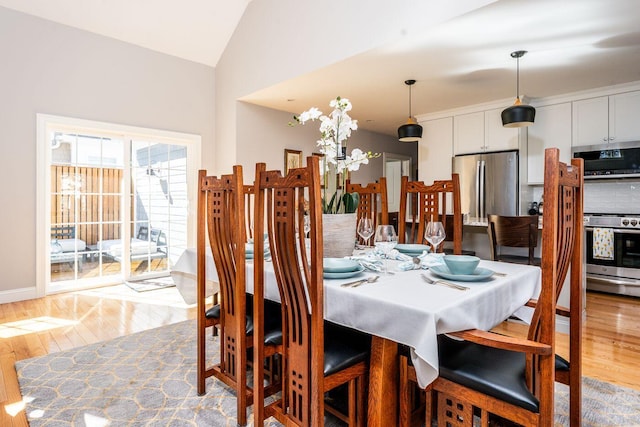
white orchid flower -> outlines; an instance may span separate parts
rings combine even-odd
[[[323,156],[320,160],[320,167],[326,183],[331,174],[342,174],[342,189],[338,189],[337,192],[342,192],[344,188],[348,174],[343,172],[359,170],[360,165],[369,164],[369,158],[380,156],[378,154],[366,153],[357,148],[353,149],[350,155],[344,156],[346,152],[346,142],[353,131],[358,129],[358,122],[350,117],[348,113],[352,108],[351,102],[346,98],[337,97],[330,101],[329,105],[333,109],[329,115],[324,115],[318,108],[313,107],[294,118],[303,125],[306,121],[320,119],[320,129],[321,137],[316,143]],[[338,213],[340,203],[337,204],[330,213]],[[336,195],[325,195],[326,199],[330,199]],[[338,159],[338,155],[343,157]]]
[[[312,108],[306,111],[305,111],[298,116],[298,120],[301,124],[305,124],[306,121],[310,120],[314,120],[318,118],[322,115],[322,113],[318,108],[314,107],[312,107]]]
[[[351,151],[351,155],[347,157],[346,166],[349,171],[355,171],[359,170],[360,164],[369,164],[369,155],[361,150],[357,148]]]

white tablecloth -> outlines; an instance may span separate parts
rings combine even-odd
[[[420,277],[420,272],[436,277],[424,270],[396,271],[394,275],[381,275],[377,282],[354,288],[341,288],[341,284],[355,279],[325,279],[325,319],[412,347],[412,357],[419,383],[423,388],[438,377],[438,360],[437,335],[445,333],[474,328],[488,330],[501,322],[519,309],[531,298],[540,294],[541,272],[539,267],[482,260],[479,266],[507,274],[503,277],[493,276],[490,280],[479,282],[456,282],[472,288],[467,292],[441,286],[426,284]],[[195,249],[189,249],[178,262],[173,273],[195,275]],[[266,277],[265,298],[279,301],[279,295],[271,263],[265,263]],[[247,262],[247,292],[253,292],[253,262]],[[212,259],[208,256],[207,275],[208,280],[217,280]],[[195,279],[191,293],[195,294]],[[358,277],[365,277],[373,273],[366,273]],[[184,290],[178,287],[184,296]]]
[[[187,248],[177,261],[171,272],[171,275],[178,290],[187,304],[195,304],[197,301],[197,292],[196,288],[197,276],[197,252],[195,248]],[[207,286],[207,297],[219,291],[218,277],[210,248],[207,246],[206,270]]]

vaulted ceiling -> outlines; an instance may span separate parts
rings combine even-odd
[[[520,91],[531,99],[640,80],[640,33],[637,22],[640,12],[640,0],[499,0],[490,5],[425,31],[409,43],[384,46],[330,66],[259,91],[246,97],[246,101],[290,112],[299,112],[313,105],[327,110],[328,100],[338,95],[350,98],[354,106],[353,117],[359,120],[362,128],[393,135],[399,125],[405,122],[408,114],[408,90],[403,80],[414,79],[412,112],[414,116],[467,105],[515,97],[515,61],[508,55],[515,50],[529,51],[521,61]],[[68,25],[211,66],[215,66],[250,0],[190,0],[186,3],[170,0],[0,0],[0,5]]]

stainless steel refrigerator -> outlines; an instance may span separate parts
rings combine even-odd
[[[453,172],[460,174],[461,198],[461,205],[462,213],[474,218],[485,218],[489,214],[494,214],[512,216],[518,215],[519,173],[518,150],[479,154],[461,155],[453,157]]]

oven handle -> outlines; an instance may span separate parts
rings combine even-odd
[[[640,230],[634,229],[619,229],[615,228],[614,227],[613,232],[617,234],[640,234]],[[593,231],[595,227],[584,227],[585,231]],[[604,228],[612,228],[610,227],[601,227]]]

